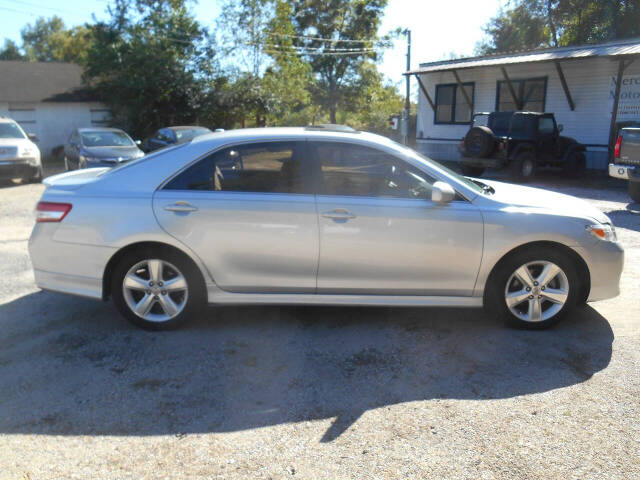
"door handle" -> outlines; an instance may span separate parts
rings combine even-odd
[[[173,204],[164,206],[165,211],[180,212],[191,212],[196,211],[199,209],[185,201],[178,201]]]
[[[352,213],[345,209],[335,209],[324,213],[321,215],[325,218],[329,218],[335,220],[341,220],[345,221],[351,219],[356,218],[356,215],[352,214]]]

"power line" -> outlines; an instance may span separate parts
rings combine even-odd
[[[0,6],[0,10],[9,11],[9,12],[25,14],[31,16],[35,17],[37,15],[33,13],[21,10],[4,7]]]
[[[293,51],[277,50],[273,50],[265,49],[264,52],[270,54],[300,55],[321,56],[339,56],[360,55],[366,53],[371,53],[375,50],[371,50],[352,52],[301,52]]]
[[[321,41],[328,42],[332,42],[359,43],[374,43],[374,40],[365,40],[345,39],[325,38],[321,37],[317,37],[302,35],[297,35],[285,34],[273,32],[266,32],[265,35],[270,36],[276,36],[288,38],[295,38],[300,39]]]
[[[18,4],[30,7],[34,7],[39,9],[43,9],[60,12],[63,13],[75,13],[70,10],[67,10],[53,7],[49,7],[38,4],[28,2],[19,0],[3,0],[9,2]],[[25,13],[27,12],[22,12]]]
[[[374,48],[335,48],[313,47],[300,46],[292,45],[290,49],[297,49],[299,50],[303,48],[304,52],[298,52],[305,54],[311,52],[324,52],[329,53],[346,52],[363,53],[377,50]],[[254,46],[262,46],[267,48],[276,49],[284,51],[288,48],[288,46],[282,45],[264,43],[254,42],[247,42],[243,45]]]

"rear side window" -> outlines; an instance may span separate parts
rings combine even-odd
[[[305,193],[301,164],[301,159],[304,149],[304,142],[265,142],[265,143],[241,145],[223,149],[196,163],[168,183],[164,188],[170,190],[199,190],[271,193]]]
[[[383,151],[358,145],[333,142],[311,142],[311,149],[314,159],[320,168],[319,194],[329,195],[383,197],[408,198],[415,199],[426,199],[430,192],[434,179],[406,162]]]

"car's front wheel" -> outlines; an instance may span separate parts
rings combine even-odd
[[[512,255],[500,264],[490,278],[484,303],[490,311],[501,317],[511,325],[519,328],[536,329],[546,328],[555,324],[575,305],[578,291],[578,278],[574,264],[568,256],[554,250],[539,248],[532,248]]]
[[[640,203],[640,181],[629,181],[628,184],[628,191],[630,196],[634,202],[636,202]]]
[[[182,324],[198,311],[204,302],[204,291],[195,266],[181,255],[171,251],[137,251],[124,256],[116,266],[112,278],[111,290],[114,302],[119,310],[130,322],[145,329],[154,330],[174,329]]]

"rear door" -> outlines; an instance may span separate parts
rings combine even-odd
[[[537,129],[537,149],[539,161],[552,162],[558,155],[558,133],[554,117],[550,115],[543,115],[538,118]]]
[[[305,162],[305,141],[278,141],[240,144],[222,149],[200,160],[176,176],[154,195],[153,208],[159,222],[166,231],[192,249],[204,263],[218,286],[230,292],[279,293],[315,292],[318,255],[318,227],[314,196],[311,192],[304,168]]]
[[[479,268],[483,245],[483,220],[478,208],[461,197],[446,205],[434,204],[430,198],[432,185],[435,179],[400,157],[371,147],[339,142],[310,142],[318,181],[318,220],[320,227],[320,255],[318,277],[318,293],[471,296]]]

